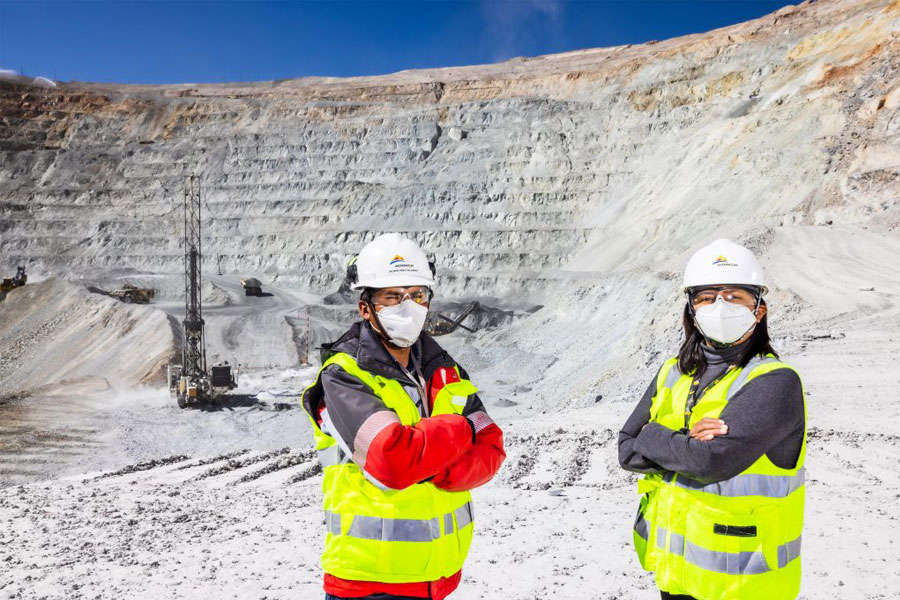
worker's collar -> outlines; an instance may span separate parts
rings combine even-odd
[[[322,345],[330,352],[343,352],[352,356],[363,370],[392,379],[401,380],[408,379],[398,363],[383,345],[380,338],[367,321],[361,320],[354,324],[336,343]],[[423,332],[412,348],[419,358],[421,367],[426,378],[437,368],[443,366],[454,366],[455,362],[431,336]]]
[[[741,343],[721,348],[716,348],[702,344],[700,345],[706,359],[707,364],[735,364],[741,358],[748,347],[751,340],[749,339]]]

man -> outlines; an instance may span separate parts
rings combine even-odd
[[[435,269],[417,244],[397,234],[384,234],[366,245],[348,267],[347,278],[352,289],[361,291],[358,307],[361,319],[334,343],[324,345],[323,365],[315,382],[303,394],[303,404],[313,423],[316,446],[324,469],[323,494],[327,535],[322,560],[326,598],[444,598],[457,588],[474,529],[470,490],[491,480],[505,458],[501,429],[491,420],[466,373],[430,336],[422,332],[432,294]]]

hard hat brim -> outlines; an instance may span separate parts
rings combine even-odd
[[[350,289],[357,290],[361,290],[365,288],[373,288],[377,289],[395,287],[400,287],[423,286],[430,288],[434,287],[434,279],[409,274],[396,274],[368,280],[361,280],[352,285]]]
[[[693,288],[708,286],[725,285],[735,285],[765,288],[766,286],[763,280],[757,277],[736,277],[720,276],[716,273],[712,275],[688,278],[684,278],[682,284],[683,289],[686,290]]]

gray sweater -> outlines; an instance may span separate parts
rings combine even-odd
[[[803,392],[799,377],[791,369],[779,369],[751,380],[731,399],[719,417],[728,427],[728,433],[705,443],[692,439],[685,430],[674,431],[656,423],[649,423],[651,403],[656,391],[656,377],[650,384],[641,400],[619,433],[619,462],[624,469],[640,473],[673,471],[705,483],[721,481],[741,473],[764,454],[778,467],[793,468],[799,457],[805,425]],[[700,380],[698,398],[714,380],[727,370],[728,366],[744,350],[742,345],[721,350],[703,348],[708,365]]]

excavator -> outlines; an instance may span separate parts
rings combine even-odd
[[[446,316],[438,312],[429,312],[425,322],[424,331],[433,336],[437,336],[446,335],[453,332],[459,327],[474,334],[474,330],[462,325],[462,321],[476,309],[480,307],[480,303],[476,301],[472,303],[458,316],[454,319]]]
[[[16,275],[11,278],[4,278],[0,284],[0,300],[4,299],[9,291],[17,287],[20,287],[25,285],[27,281],[27,277],[24,266],[18,266]]]

